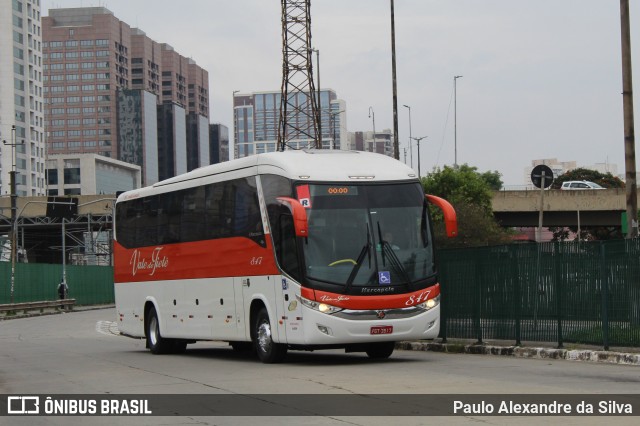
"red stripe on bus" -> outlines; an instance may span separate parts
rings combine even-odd
[[[115,266],[114,279],[115,283],[187,279],[274,275],[279,274],[270,240],[264,248],[248,238],[235,237],[226,239],[212,240],[128,249],[124,247],[115,240],[114,245]]]
[[[386,309],[405,308],[413,306],[434,298],[440,294],[440,284],[435,285],[414,292],[401,294],[375,295],[345,295],[315,290],[303,287],[301,290],[301,296],[307,299],[346,309],[364,310],[369,309]]]

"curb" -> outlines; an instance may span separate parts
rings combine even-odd
[[[486,355],[509,356],[521,358],[538,359],[558,359],[570,361],[577,361],[603,363],[627,365],[640,365],[640,354],[630,353],[578,349],[576,350],[546,348],[536,347],[501,346],[453,343],[421,342],[415,342],[405,341],[396,343],[396,349],[419,351],[424,351]]]

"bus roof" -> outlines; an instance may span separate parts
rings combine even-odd
[[[158,189],[182,182],[195,181],[210,176],[253,169],[253,174],[277,174],[295,180],[302,179],[312,181],[352,182],[375,181],[390,181],[416,179],[417,175],[412,169],[403,163],[388,156],[374,153],[359,151],[327,150],[314,150],[292,150],[259,154],[203,167],[191,171],[153,184],[152,188]],[[145,190],[132,190],[128,194],[135,193],[138,197],[149,192]]]

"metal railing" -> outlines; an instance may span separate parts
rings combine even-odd
[[[0,314],[4,314],[8,316],[14,315],[20,313],[27,314],[35,310],[39,310],[41,313],[48,309],[54,309],[71,310],[76,301],[73,299],[64,299],[60,300],[44,301],[18,303],[0,304]]]
[[[438,258],[443,297],[441,337],[473,339],[480,343],[488,339],[512,340],[518,346],[522,341],[545,342],[556,342],[560,348],[566,343],[576,343],[600,345],[607,349],[611,346],[640,346],[640,239],[595,242],[525,244],[465,249],[440,250]]]

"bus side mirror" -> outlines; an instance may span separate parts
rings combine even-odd
[[[304,208],[298,200],[288,197],[276,197],[277,201],[286,206],[290,210],[293,217],[295,233],[297,237],[308,237],[308,224],[306,212]]]
[[[442,198],[427,194],[425,195],[429,203],[436,205],[443,211],[445,224],[446,233],[449,238],[455,237],[458,233],[458,229],[457,218],[455,210],[449,202]]]

